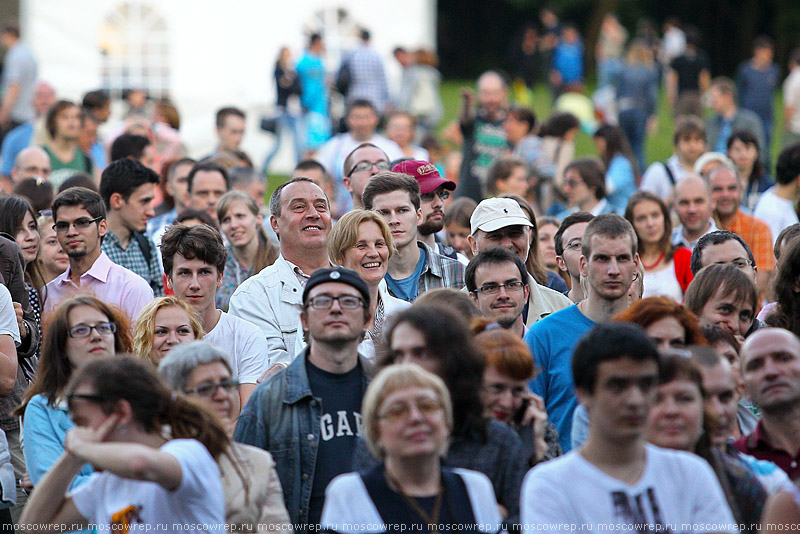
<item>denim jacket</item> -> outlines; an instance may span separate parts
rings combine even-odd
[[[300,357],[295,358],[289,366],[269,378],[257,387],[239,416],[234,435],[235,441],[264,449],[272,454],[283,491],[285,503],[292,522],[295,526],[307,524],[310,500],[320,439],[321,399],[312,396],[306,368],[307,348]],[[359,354],[359,362],[364,372],[363,390],[365,391],[369,381],[370,363]],[[343,473],[351,470],[348,465],[341,468]]]

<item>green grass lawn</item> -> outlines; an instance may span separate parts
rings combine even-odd
[[[646,159],[648,163],[666,160],[672,153],[672,135],[674,124],[672,114],[668,106],[664,92],[662,91],[658,108],[658,128],[654,135],[648,137],[646,151]],[[474,82],[451,80],[442,82],[441,91],[445,112],[445,118],[442,123],[442,128],[459,115],[460,89],[465,86],[475,88]],[[551,96],[547,87],[540,85],[532,93],[532,108],[539,121],[543,122],[550,114],[552,107]],[[780,146],[780,136],[776,134],[783,131],[782,98],[779,93],[775,103],[775,133],[772,145],[772,163],[776,161]],[[576,138],[576,157],[597,155],[592,138],[582,130]]]

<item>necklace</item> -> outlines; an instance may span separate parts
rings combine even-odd
[[[441,482],[434,502],[432,514],[428,515],[426,511],[421,507],[415,498],[409,496],[405,493],[400,485],[388,472],[384,470],[386,478],[401,496],[406,504],[424,521],[428,528],[430,534],[438,534],[438,526],[444,492],[443,486]]]
[[[665,252],[662,252],[654,263],[649,265],[644,263],[643,259],[642,261],[642,265],[645,270],[646,271],[653,268],[659,264],[664,258],[665,256]]]

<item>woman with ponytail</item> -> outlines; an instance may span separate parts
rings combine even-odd
[[[74,372],[65,393],[70,414],[76,426],[67,433],[64,453],[37,486],[24,511],[19,523],[30,529],[62,524],[87,526],[92,523],[100,530],[118,530],[135,525],[139,528],[158,527],[190,533],[225,532],[224,499],[219,470],[215,460],[229,448],[230,440],[221,423],[209,412],[182,396],[172,393],[147,362],[129,356],[100,357],[87,362]],[[85,483],[67,495],[68,485],[83,465],[89,463],[96,471]]]

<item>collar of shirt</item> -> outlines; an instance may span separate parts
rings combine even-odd
[[[108,275],[113,263],[103,251],[87,272],[83,274],[80,278],[83,279],[88,276],[90,276],[101,282],[105,283],[108,279]],[[72,284],[70,278],[71,264],[58,280],[60,284]]]

